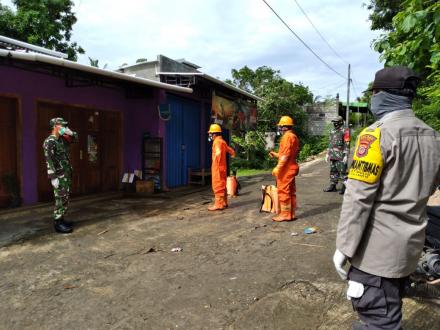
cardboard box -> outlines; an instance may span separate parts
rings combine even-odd
[[[139,180],[135,182],[136,186],[136,193],[145,193],[150,194],[154,193],[154,182],[152,181],[141,181]]]

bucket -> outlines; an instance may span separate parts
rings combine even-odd
[[[236,196],[237,192],[237,180],[235,176],[228,176],[227,179],[226,186],[227,190],[227,194],[230,196]]]

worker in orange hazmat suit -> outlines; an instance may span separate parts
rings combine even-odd
[[[288,116],[282,116],[278,124],[278,130],[282,135],[279,151],[278,153],[273,151],[269,152],[269,156],[278,158],[278,165],[272,170],[272,175],[276,177],[278,192],[278,197],[280,204],[280,214],[272,219],[274,221],[290,221],[295,219],[296,199],[296,194],[295,177],[299,171],[299,167],[296,160],[299,149],[299,139],[293,132],[292,128],[294,123],[292,118]]]
[[[211,167],[212,187],[215,197],[215,203],[207,209],[210,211],[222,210],[228,207],[226,187],[227,175],[226,154],[229,153],[233,158],[235,155],[235,151],[230,147],[227,144],[223,139],[221,133],[223,132],[219,124],[211,124],[208,133],[208,140],[213,142],[212,147],[212,163]]]

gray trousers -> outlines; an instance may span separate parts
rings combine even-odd
[[[348,279],[364,284],[364,294],[359,298],[352,298],[352,304],[354,309],[357,313],[363,325],[353,329],[378,330],[400,330],[402,317],[402,297],[404,292],[404,288],[407,278],[386,278],[369,274],[355,268],[351,267],[348,273]]]

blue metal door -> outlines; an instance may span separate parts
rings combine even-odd
[[[166,127],[167,171],[166,175],[167,179],[167,186],[171,188],[188,184],[188,168],[190,167],[195,169],[200,168],[200,106],[196,102],[168,95],[167,99],[171,109],[171,119],[166,123]]]

